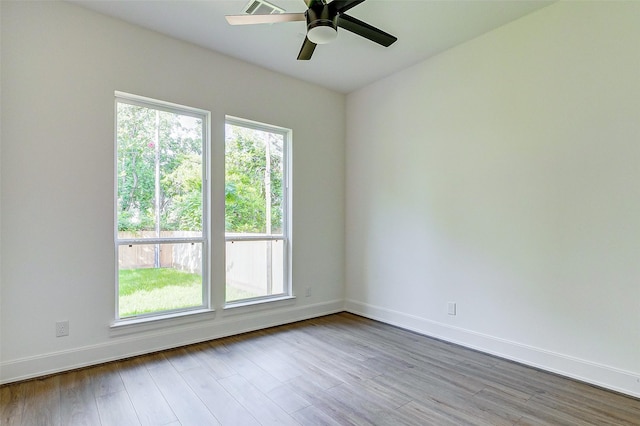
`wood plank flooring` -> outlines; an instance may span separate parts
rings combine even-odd
[[[0,425],[13,425],[176,425],[493,425],[640,425],[640,400],[611,392],[346,313],[342,313],[302,322],[43,378],[0,387]]]

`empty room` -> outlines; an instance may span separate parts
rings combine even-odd
[[[461,425],[640,425],[640,1],[430,0],[31,1],[4,0],[0,2],[0,416],[1,425]]]

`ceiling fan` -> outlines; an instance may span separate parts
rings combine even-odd
[[[366,0],[335,0],[328,2],[324,0],[303,0],[309,9],[302,13],[286,13],[239,15],[227,15],[226,18],[229,24],[236,25],[274,23],[301,21],[307,21],[307,34],[297,58],[299,60],[309,60],[318,44],[325,44],[334,40],[337,36],[337,28],[340,27],[386,47],[394,43],[398,38],[353,17],[344,13]]]

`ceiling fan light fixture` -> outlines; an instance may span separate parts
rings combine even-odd
[[[337,35],[337,30],[332,26],[330,20],[328,24],[321,25],[317,25],[312,28],[308,28],[307,36],[309,40],[316,44],[326,44],[331,42],[336,39]]]

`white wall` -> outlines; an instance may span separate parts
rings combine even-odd
[[[2,176],[1,315],[0,382],[4,382],[324,314],[342,309],[344,285],[344,140],[345,96],[267,71],[65,3],[55,2],[2,2]],[[114,265],[113,220],[114,94],[118,90],[212,111],[213,224],[212,257],[215,314],[111,332],[109,326],[114,316]],[[293,291],[300,296],[294,302],[270,304],[257,311],[245,309],[222,310],[224,278],[224,181],[223,138],[225,113],[293,129]],[[54,322],[67,319],[70,323],[70,337],[55,338]],[[304,297],[306,286],[313,286],[312,297]]]
[[[640,44],[640,4],[633,2],[559,2],[347,96],[347,310],[639,396],[640,396]],[[457,316],[447,316],[447,302],[457,302]]]

